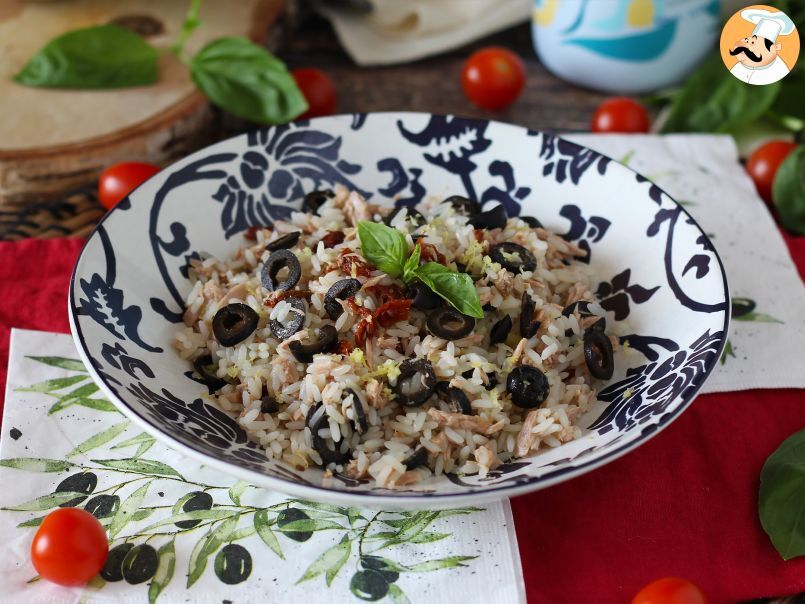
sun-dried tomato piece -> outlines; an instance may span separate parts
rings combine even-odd
[[[256,233],[264,229],[270,229],[273,227],[270,225],[255,225],[248,227],[244,234],[244,239],[251,241],[257,241]]]
[[[361,317],[355,330],[355,342],[357,346],[364,346],[367,337],[372,337],[376,330],[376,323],[372,312],[368,309],[357,304],[353,298],[346,299],[346,304],[350,311],[354,314]]]
[[[421,259],[427,262],[428,261],[436,262],[440,264],[446,264],[446,257],[442,253],[438,251],[434,245],[426,243],[423,244],[420,244],[421,248]]]
[[[397,322],[408,318],[412,300],[408,299],[395,299],[385,303],[376,310],[374,315],[377,323],[382,327],[387,328]]]
[[[353,278],[360,276],[369,277],[373,269],[372,265],[349,248],[345,248],[340,252],[339,267],[344,274]]]
[[[268,298],[264,300],[263,305],[270,308],[273,307],[281,301],[291,297],[309,299],[311,292],[308,290],[284,290],[282,291],[278,291],[274,293]]]
[[[336,353],[342,355],[349,355],[355,348],[354,344],[347,340],[340,340],[336,348]]]
[[[328,231],[326,235],[322,237],[321,242],[323,242],[325,248],[331,248],[342,243],[345,238],[345,234],[341,231]]]
[[[475,229],[474,232],[474,236],[477,242],[482,243],[485,239],[485,234],[484,229]]]
[[[363,288],[365,291],[372,295],[377,297],[382,305],[392,300],[405,298],[401,287],[395,284],[391,284],[389,285],[374,285]]]

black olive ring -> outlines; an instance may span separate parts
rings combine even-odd
[[[309,344],[303,344],[298,341],[290,342],[289,349],[296,360],[302,363],[312,363],[314,355],[324,353],[332,352],[336,347],[338,338],[338,334],[334,326],[330,325],[324,325],[319,330],[318,336],[317,340]]]
[[[279,291],[286,291],[292,289],[297,283],[301,275],[301,267],[299,262],[295,255],[290,251],[286,249],[281,249],[272,253],[266,261],[261,272],[261,282],[263,287],[270,292]],[[288,268],[288,274],[285,280],[280,282],[276,282],[277,274],[284,268]]]
[[[504,269],[517,274],[520,270],[527,271],[535,271],[537,263],[534,255],[524,247],[512,242],[505,242],[490,248],[489,256],[494,262],[499,263]],[[518,257],[518,259],[512,259],[505,257],[508,255],[513,255]]]
[[[451,307],[444,307],[435,310],[428,315],[426,323],[429,331],[438,337],[448,340],[457,340],[465,337],[471,333],[474,328],[476,323],[475,319],[463,314]]]
[[[303,299],[297,298],[290,298],[287,302],[291,305],[293,310],[289,312],[284,324],[276,319],[270,320],[269,325],[272,334],[277,338],[284,341],[300,330],[304,324],[306,312],[306,305]]]
[[[351,457],[351,451],[341,452],[338,446],[334,449],[330,449],[327,445],[324,438],[319,435],[319,430],[327,427],[328,423],[327,413],[323,413],[319,419],[312,425],[312,420],[318,410],[324,404],[320,402],[309,409],[305,422],[310,429],[311,433],[311,445],[319,454],[325,466],[331,463],[338,464],[343,464],[348,462]]]
[[[610,379],[614,372],[614,356],[612,344],[609,338],[602,330],[596,329],[589,329],[584,333],[583,343],[584,355],[586,364],[590,372],[593,377],[604,380]]]
[[[212,330],[217,341],[223,346],[228,347],[233,346],[249,337],[256,329],[259,319],[258,314],[249,306],[242,303],[233,303],[219,309],[214,316],[212,322]]]
[[[543,372],[536,368],[528,365],[518,365],[509,374],[506,385],[513,404],[524,409],[532,409],[538,407],[547,399],[550,388],[547,378]]]
[[[407,359],[401,363],[394,391],[396,395],[396,402],[404,406],[416,407],[421,405],[431,397],[437,385],[437,379],[431,363],[424,359]],[[417,376],[420,376],[418,385],[415,381]]]

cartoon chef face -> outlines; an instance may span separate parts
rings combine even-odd
[[[749,68],[757,68],[766,66],[773,63],[782,47],[781,43],[776,43],[769,39],[758,35],[753,35],[739,40],[735,43],[730,51],[730,55],[734,56],[740,63]]]

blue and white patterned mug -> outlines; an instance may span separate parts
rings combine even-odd
[[[719,26],[719,0],[536,0],[532,25],[532,36],[535,50],[545,66],[558,76],[573,83],[615,93],[643,93],[679,83],[713,46]]]

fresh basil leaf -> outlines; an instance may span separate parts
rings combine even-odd
[[[790,152],[778,169],[772,185],[772,198],[780,219],[781,225],[795,234],[805,234],[805,145],[800,145]]]
[[[242,37],[223,37],[210,42],[190,60],[191,77],[200,90],[215,104],[235,115],[255,122],[267,124],[283,124],[295,118],[307,110],[308,106],[294,79],[282,62],[265,49]]]
[[[440,264],[433,262],[429,262],[416,269],[415,275],[436,293],[443,298],[461,313],[476,318],[483,318],[484,315],[474,283],[469,275],[452,271]]]
[[[412,253],[405,262],[403,269],[403,279],[407,284],[411,279],[415,278],[415,271],[419,266],[420,262],[421,248],[419,244],[417,243]]]
[[[719,55],[714,55],[700,66],[688,79],[685,85],[673,99],[669,116],[662,129],[662,133],[675,132],[732,132],[762,115],[771,107],[780,91],[780,82],[762,86],[751,86],[732,76],[724,67]]]
[[[758,511],[761,524],[779,553],[786,560],[805,554],[805,498],[801,497],[805,489],[805,430],[801,430],[784,441],[780,446],[766,461],[761,472],[758,506]]]
[[[75,30],[54,38],[35,54],[14,78],[16,82],[29,86],[76,89],[108,89],[149,85],[158,80],[157,51],[139,36],[117,25],[108,24]]]
[[[408,254],[408,246],[405,237],[399,230],[382,224],[369,221],[361,221],[358,225],[358,234],[361,245],[361,251],[364,257],[380,270],[393,277],[398,277],[402,274]]]

